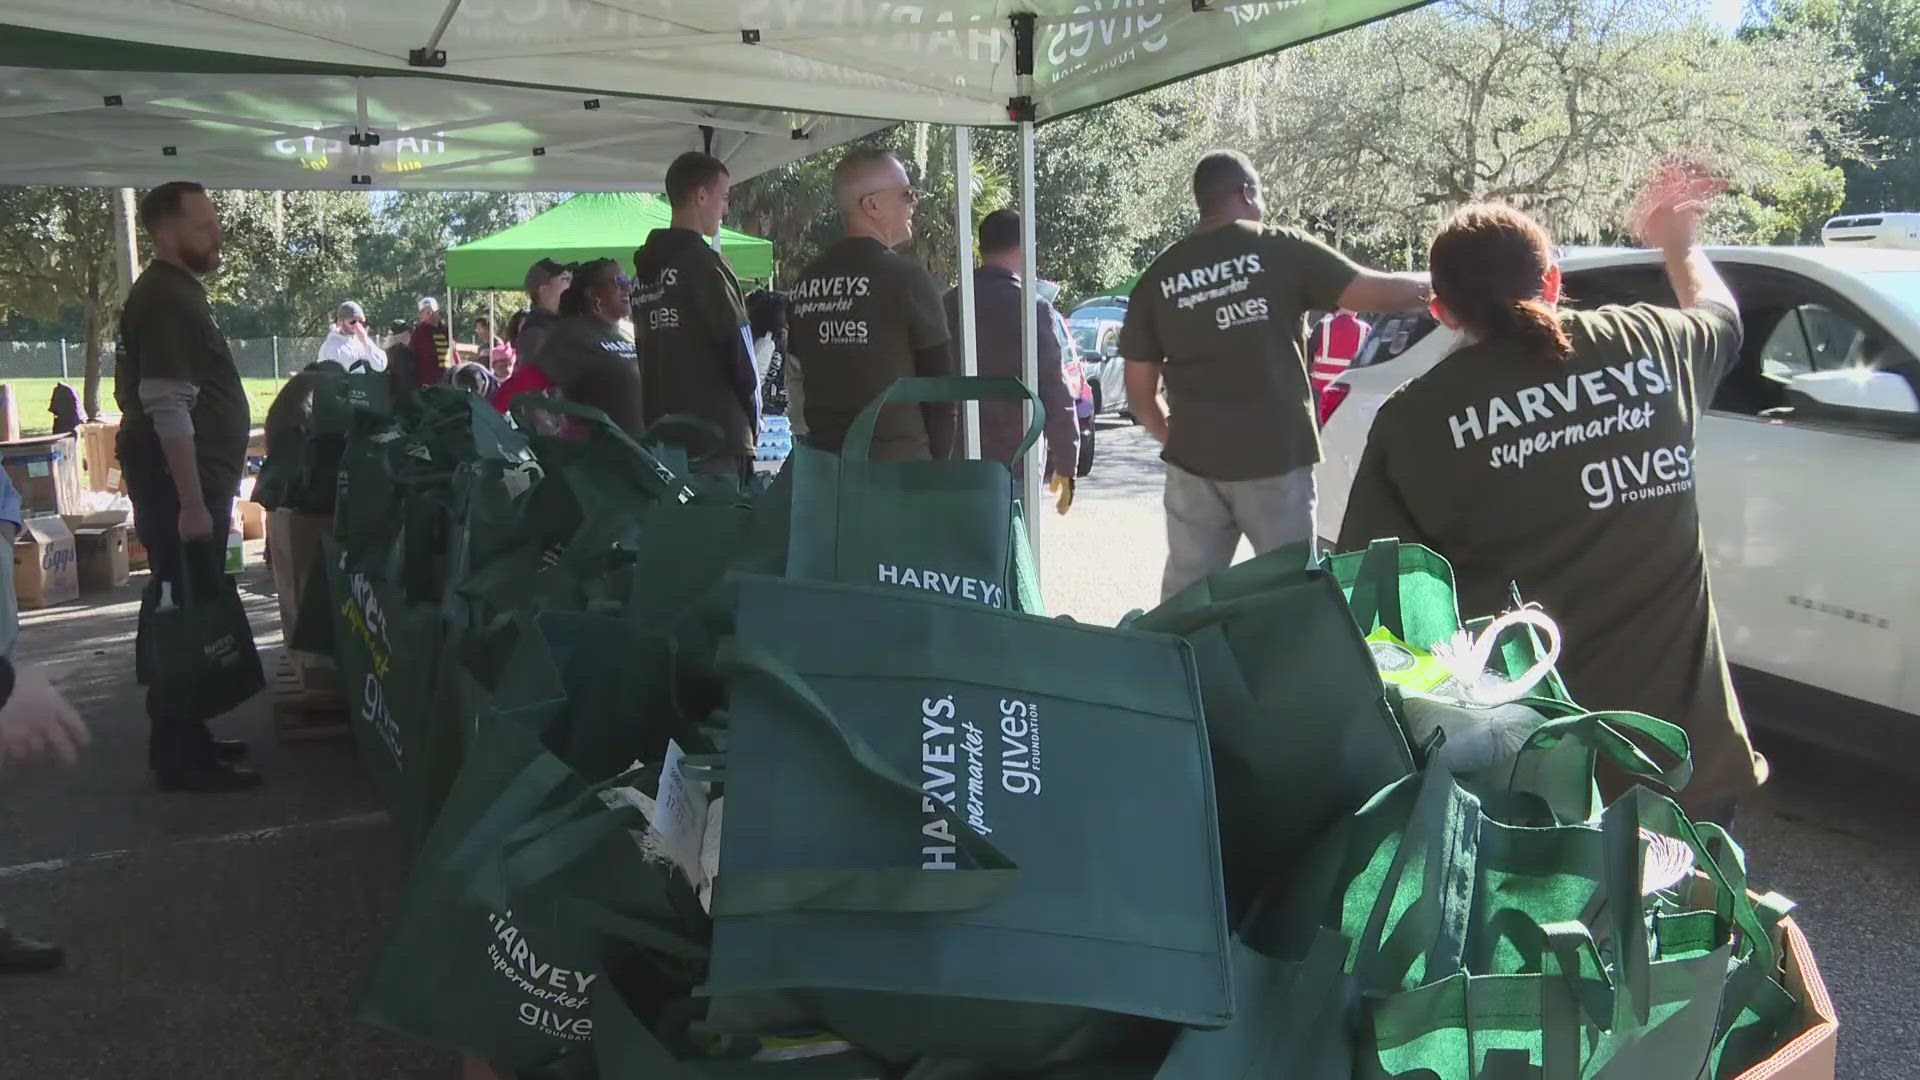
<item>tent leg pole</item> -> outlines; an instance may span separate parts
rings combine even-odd
[[[957,125],[953,130],[954,141],[956,276],[959,293],[960,326],[952,328],[962,344],[963,374],[970,377],[978,375],[978,354],[976,333],[976,310],[972,261],[972,158],[970,128]],[[965,456],[970,459],[981,458],[979,402],[969,401],[964,406]]]
[[[1023,382],[1031,390],[1038,390],[1038,335],[1041,331],[1037,316],[1035,217],[1035,138],[1033,121],[1019,123],[1020,159],[1020,212],[1023,259],[1022,274],[1022,324]],[[1041,570],[1040,511],[1041,473],[1046,443],[1044,439],[1027,454],[1023,467],[1023,497],[1036,572]],[[1035,407],[1029,402],[1026,409]]]

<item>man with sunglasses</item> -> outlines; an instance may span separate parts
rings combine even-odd
[[[804,402],[807,442],[838,453],[851,423],[867,405],[899,377],[954,375],[950,333],[940,291],[920,263],[893,250],[913,239],[913,215],[920,197],[898,157],[888,150],[850,150],[835,169],[834,186],[846,233],[803,273],[791,293],[789,385],[800,387],[796,397]],[[872,456],[876,460],[944,459],[952,455],[957,435],[957,407],[950,402],[889,407],[876,425]]]
[[[387,365],[387,358],[384,350],[370,336],[364,311],[358,303],[346,300],[337,308],[335,326],[320,347],[317,358],[319,362],[336,364],[350,372],[383,372]]]

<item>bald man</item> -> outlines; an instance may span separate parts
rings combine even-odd
[[[1257,554],[1316,540],[1314,466],[1322,458],[1305,346],[1307,312],[1315,309],[1372,312],[1418,311],[1426,307],[1429,291],[1424,278],[1367,271],[1305,232],[1266,224],[1261,182],[1249,159],[1234,151],[1207,154],[1194,169],[1193,190],[1201,221],[1194,233],[1167,248],[1141,276],[1131,296],[1120,341],[1132,414],[1163,447],[1168,555],[1162,586],[1163,600],[1229,565],[1243,535]]]
[[[834,173],[835,193],[846,233],[803,272],[791,293],[789,384],[800,387],[793,399],[804,403],[806,438],[810,445],[838,453],[853,419],[898,377],[951,375],[956,372],[941,293],[920,263],[893,250],[912,239],[914,213],[919,197],[899,159],[889,151],[855,149],[842,158]],[[957,407],[949,402],[888,407],[877,423],[872,455],[875,460],[926,460],[952,457],[957,435]]]

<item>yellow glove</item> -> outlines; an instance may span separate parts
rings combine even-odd
[[[1075,490],[1075,479],[1054,474],[1049,481],[1049,492],[1058,496],[1056,506],[1058,514],[1065,515],[1071,508],[1074,500]]]

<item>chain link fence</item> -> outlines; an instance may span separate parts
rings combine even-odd
[[[51,378],[77,380],[85,376],[86,346],[84,341],[9,342],[0,342],[0,380],[11,378]],[[295,373],[316,358],[324,337],[270,337],[246,339],[230,339],[228,344],[242,378],[280,379]],[[102,356],[103,378],[110,379],[114,372],[115,347],[109,342]]]

